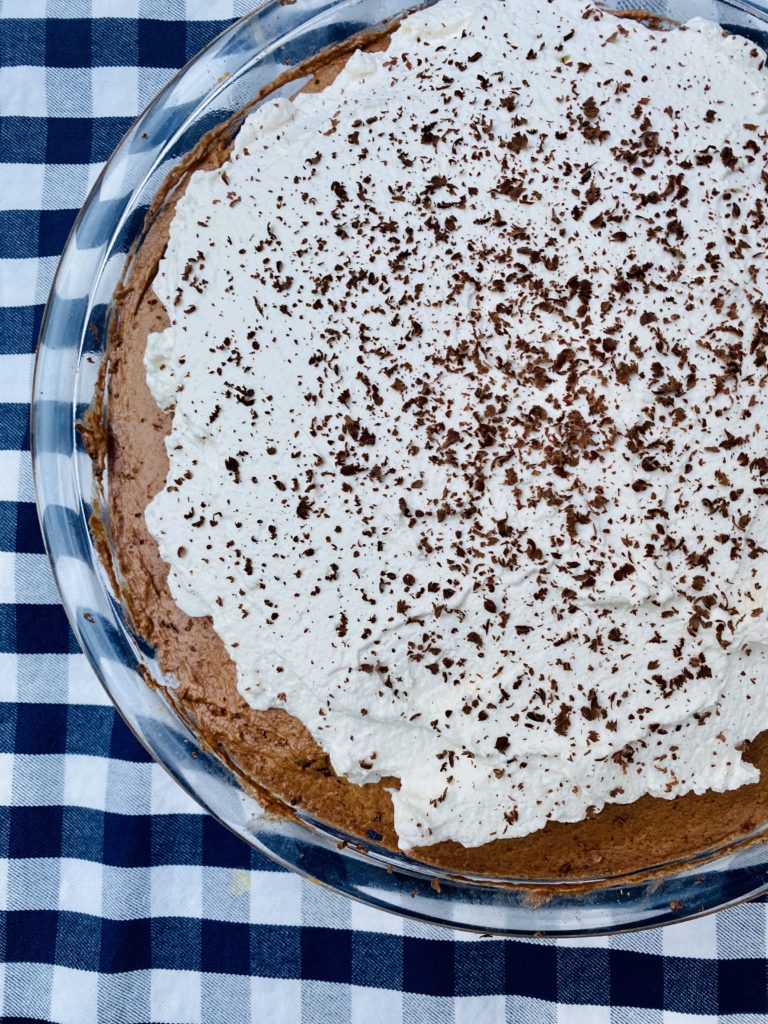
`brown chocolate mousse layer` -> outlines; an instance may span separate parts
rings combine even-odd
[[[164,443],[172,417],[159,409],[147,388],[143,360],[147,335],[168,326],[164,310],[151,286],[167,241],[174,205],[191,170],[223,164],[229,150],[229,132],[216,130],[201,144],[179,172],[174,172],[172,193],[155,215],[125,284],[116,295],[116,309],[108,353],[108,416],[109,526],[125,599],[139,633],[157,649],[161,666],[179,680],[179,687],[168,696],[205,742],[261,793],[365,840],[373,830],[385,846],[396,849],[391,800],[382,783],[356,786],[335,774],[326,755],[299,721],[278,710],[255,712],[238,694],[235,668],[208,618],[191,618],[178,609],[167,587],[167,569],[143,518],[147,504],[164,485],[168,467]],[[549,823],[543,830],[522,838],[500,840],[472,850],[447,841],[413,853],[424,862],[446,870],[528,879],[560,878],[571,879],[621,875],[685,857],[748,834],[768,818],[768,739],[764,733],[748,748],[747,759],[762,769],[762,782],[733,792],[682,797],[672,802],[645,797],[630,805],[610,806],[592,819],[572,824]],[[312,64],[312,80],[305,88],[320,89],[332,80],[350,50],[346,45]],[[386,34],[369,41],[370,48],[386,47]],[[91,433],[92,445],[105,444]]]

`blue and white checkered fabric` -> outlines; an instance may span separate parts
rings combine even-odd
[[[350,903],[275,867],[199,811],[133,739],[108,702],[67,627],[41,545],[34,508],[28,448],[28,411],[34,346],[54,267],[74,217],[100,167],[140,109],[178,68],[249,5],[235,0],[0,0],[0,920],[0,1011],[3,1020],[40,1020],[72,1024],[144,1022],[306,1024],[442,1024],[682,1024],[686,1022],[757,1022],[768,1012],[765,903],[755,903],[667,930],[593,941],[523,942],[472,938],[414,924]]]

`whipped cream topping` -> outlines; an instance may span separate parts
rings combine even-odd
[[[357,53],[324,92],[268,102],[247,118],[223,167],[193,174],[178,205],[154,286],[171,324],[148,340],[146,374],[157,403],[173,412],[167,484],[146,510],[179,606],[190,615],[209,615],[237,668],[239,690],[254,709],[281,707],[304,722],[338,771],[358,784],[386,780],[403,849],[452,839],[469,847],[592,815],[607,803],[735,788],[758,778],[739,747],[768,726],[768,491],[766,353],[768,79],[761,50],[701,20],[663,32],[571,0],[444,0],[404,20],[384,53]]]

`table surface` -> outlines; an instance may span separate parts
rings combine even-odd
[[[116,714],[75,643],[58,600],[38,530],[30,470],[28,419],[34,347],[51,278],[70,226],[100,168],[135,116],[178,68],[250,5],[234,0],[0,0],[0,1011],[2,1020],[23,1019],[77,1024],[295,1022],[355,1022],[483,1024],[748,1022],[762,1020],[768,1008],[765,902],[757,902],[672,928],[594,940],[508,941],[475,938],[413,923],[354,904],[274,866],[205,815],[144,752]]]

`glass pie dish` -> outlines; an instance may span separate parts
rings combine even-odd
[[[402,14],[408,6],[400,0],[305,0],[296,5],[269,0],[222,34],[171,81],[130,129],[102,173],[76,222],[59,265],[41,331],[33,394],[32,453],[42,530],[64,605],[78,640],[115,705],[143,745],[202,806],[251,845],[296,872],[365,903],[428,922],[501,935],[571,935],[603,933],[680,921],[768,891],[768,860],[763,845],[768,823],[741,838],[682,861],[649,865],[637,874],[566,881],[559,879],[453,875],[381,847],[374,832],[362,841],[297,811],[295,819],[272,816],[174,711],[155,652],[131,627],[129,615],[99,554],[92,517],[98,502],[98,483],[77,426],[93,402],[106,345],[114,293],[147,227],[145,217],[166,178],[211,128],[228,121],[228,132],[236,133],[246,107],[261,90],[293,67],[327,47]],[[768,45],[768,12],[751,3],[720,0],[673,0],[658,14],[681,21],[700,14],[764,46]],[[293,94],[304,80],[293,78],[270,95]]]

